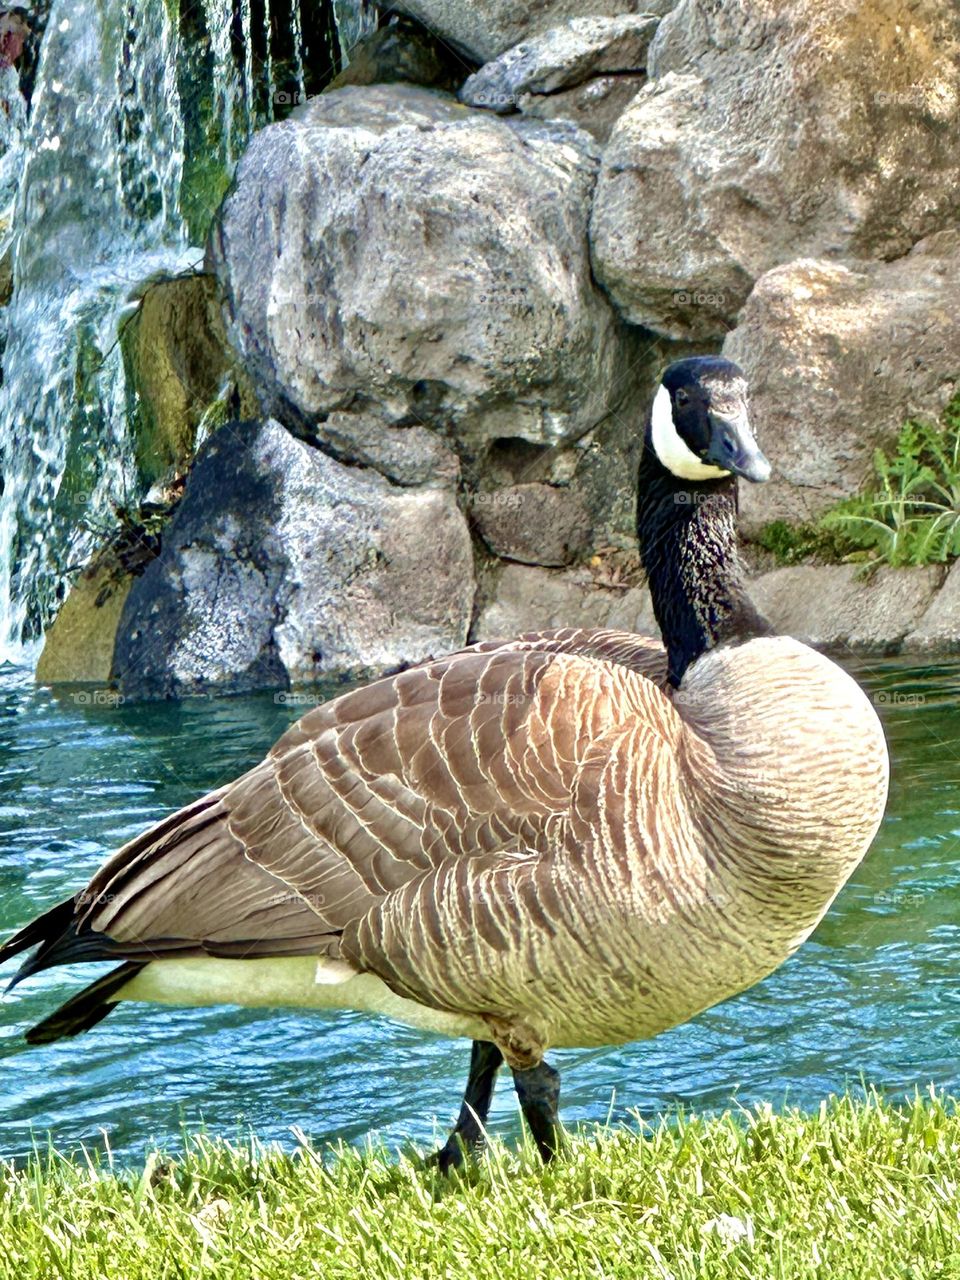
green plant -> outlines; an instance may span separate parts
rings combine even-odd
[[[911,419],[904,424],[891,451],[876,450],[874,456],[874,476],[864,492],[842,502],[822,517],[818,527],[848,544],[851,551],[867,551],[870,561],[899,566],[943,562],[960,555],[960,394],[946,407],[940,425]]]
[[[778,565],[792,565],[813,559],[829,562],[841,561],[850,549],[844,537],[836,531],[828,530],[819,525],[808,523],[793,525],[781,519],[770,522],[759,531],[756,540],[758,545],[773,555]]]
[[[783,520],[774,520],[761,529],[755,541],[783,566],[815,559],[832,563],[860,561],[870,570],[884,563],[895,567],[939,563],[960,556],[960,393],[955,394],[937,423],[909,419],[904,423],[892,447],[874,451],[873,474],[861,493],[837,503],[814,523],[792,525]]]

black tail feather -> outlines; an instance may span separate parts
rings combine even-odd
[[[11,987],[39,967],[44,967],[41,958],[55,946],[69,929],[74,919],[76,900],[75,895],[57,904],[34,919],[0,946],[0,963],[40,943],[37,953],[26,961],[10,983]]]
[[[116,1002],[111,998],[144,967],[143,963],[127,962],[118,966],[85,988],[45,1019],[27,1031],[26,1036],[27,1043],[32,1045],[47,1044],[64,1037],[80,1034],[94,1026],[111,1012]]]

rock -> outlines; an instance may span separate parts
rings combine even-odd
[[[0,68],[8,68],[17,62],[21,55],[25,44],[31,33],[31,27],[26,18],[26,10],[19,11],[14,9],[0,13]]]
[[[476,641],[511,637],[524,631],[550,629],[570,626],[605,627],[629,630],[642,635],[659,635],[646,587],[634,587],[627,590],[612,590],[597,586],[587,569],[554,570],[507,564],[499,578],[493,598],[481,612],[472,638]]]
[[[852,267],[807,259],[771,270],[759,280],[722,350],[745,369],[751,388],[751,410],[757,434],[775,469],[769,484],[740,486],[741,527],[749,536],[774,518],[796,523],[814,518],[835,501],[856,491],[871,472],[875,447],[890,443],[906,418],[922,415],[936,419],[951,396],[957,379],[957,351],[960,346],[960,232],[942,232],[919,244],[907,257],[892,263]]]
[[[539,483],[527,483],[476,493],[470,501],[471,517],[478,531],[490,549],[498,556],[528,564],[555,566],[569,564],[588,544],[591,528],[588,514],[577,494],[565,489]]]
[[[313,435],[320,447],[334,458],[347,464],[370,467],[395,484],[402,486],[456,486],[459,468],[457,459],[434,432],[422,426],[394,426],[365,415],[340,412],[331,414],[314,430]]]
[[[0,258],[0,306],[4,307],[8,305],[12,297],[13,291],[13,258],[12,247],[8,247]]]
[[[799,0],[789,5],[684,0],[660,24],[647,61],[651,81],[620,118],[604,154],[591,228],[596,273],[626,317],[663,334],[708,339],[723,336],[759,275],[774,266],[799,257],[893,259],[922,237],[951,225],[957,219],[953,194],[960,179],[960,9],[928,0]]]
[[[616,122],[646,82],[645,75],[600,76],[576,87],[547,95],[525,94],[519,98],[518,107],[523,114],[542,119],[556,119],[567,120],[590,133],[601,144],[606,143]]]
[[[231,376],[241,387],[241,413],[254,411],[252,392],[236,367],[223,325],[215,281],[210,276],[197,275],[160,281],[146,289],[139,308],[123,330],[122,344],[129,378],[137,398],[134,427],[138,470],[147,487],[171,470],[183,471],[193,455],[197,429],[204,415],[221,395],[225,383]]]
[[[184,495],[164,533],[161,554],[134,583],[126,602],[117,638],[114,673],[124,696],[167,697],[217,690],[233,692],[347,676],[366,677],[455,648],[465,641],[473,599],[472,549],[465,522],[451,488],[397,489],[371,470],[346,467],[294,437],[276,423],[247,422],[224,425],[202,447],[188,478]]]
[[[917,628],[936,595],[944,574],[940,566],[906,569],[881,568],[866,580],[856,565],[801,565],[778,569],[752,580],[748,590],[754,603],[780,633],[792,635],[819,648],[881,654],[895,654],[906,636]]]
[[[116,633],[132,580],[130,576],[118,576],[112,568],[101,566],[81,575],[70,590],[55,620],[45,634],[43,647],[36,669],[36,679],[39,684],[80,683],[107,684],[112,677]]]
[[[369,34],[351,48],[349,62],[330,84],[327,90],[334,90],[348,86],[404,82],[453,90],[463,81],[464,62],[444,44],[421,26],[400,18]]]
[[[883,568],[865,580],[854,565],[800,565],[763,574],[749,582],[750,597],[781,633],[790,634],[823,649],[862,654],[893,654],[899,651],[951,652],[960,650],[960,565],[951,570],[939,595],[944,570],[939,566],[899,569]],[[524,631],[574,626],[615,627],[653,636],[659,635],[646,586],[616,591],[597,585],[587,568],[557,570],[510,564],[502,570],[491,597],[480,613],[472,638],[477,641],[510,637]]]
[[[641,337],[622,326],[592,279],[586,244],[587,216],[597,162],[594,140],[569,124],[471,112],[439,92],[397,85],[349,88],[323,95],[254,137],[239,166],[236,188],[225,203],[210,255],[226,293],[231,337],[257,384],[265,410],[301,431],[338,409],[369,411],[389,422],[439,427],[469,452],[502,435],[554,444],[579,437],[607,413],[619,373],[637,358]]]
[[[397,0],[390,4],[383,3],[380,7],[390,12],[399,11],[409,15],[477,62],[490,62],[521,41],[528,41],[569,20],[579,18],[585,6],[577,0],[540,0],[535,4],[517,4],[509,0]],[[670,11],[677,0],[592,0],[587,7],[590,16],[609,17],[640,14],[660,16]]]
[[[656,17],[642,15],[612,18],[592,17],[575,18],[513,47],[469,77],[460,90],[460,100],[469,105],[505,113],[516,110],[522,95],[550,95],[560,90],[579,85],[600,73],[645,72],[648,47],[660,21]]]
[[[960,562],[954,562],[948,571],[942,587],[914,628],[904,639],[903,652],[936,653],[940,654],[960,652]]]

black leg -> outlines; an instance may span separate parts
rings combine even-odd
[[[502,1052],[491,1042],[473,1041],[469,1074],[464,1098],[456,1125],[445,1145],[434,1155],[433,1160],[443,1172],[462,1164],[466,1154],[480,1152],[484,1143],[483,1127],[487,1120],[498,1070],[503,1061]]]
[[[561,1141],[561,1132],[558,1111],[560,1092],[560,1073],[543,1060],[538,1066],[525,1070],[513,1072],[515,1086],[525,1119],[545,1163],[549,1162],[558,1151]]]

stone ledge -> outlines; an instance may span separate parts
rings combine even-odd
[[[882,568],[869,579],[859,578],[857,565],[801,565],[773,570],[755,577],[750,584],[751,597],[779,631],[796,636],[818,648],[887,655],[905,651],[950,652],[960,650],[960,564],[947,573],[941,565],[904,569]],[[505,637],[527,630],[572,626],[622,627],[646,635],[658,634],[648,591],[642,585],[619,591],[597,585],[588,571],[581,568],[559,570],[510,564],[502,572],[493,597],[481,612],[473,638],[479,640]]]

